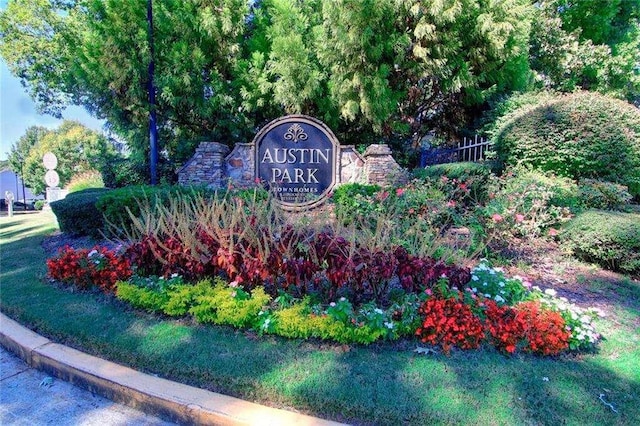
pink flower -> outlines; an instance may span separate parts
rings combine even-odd
[[[502,221],[503,219],[503,218],[500,214],[496,213],[492,215],[492,220],[497,223]]]
[[[442,182],[446,183],[446,182],[450,181],[449,180],[447,176],[442,176],[441,178]]]
[[[515,217],[515,222],[518,223],[523,222],[524,220],[524,215],[520,214],[516,214]]]
[[[426,289],[425,291],[425,295],[426,294],[430,296],[432,295],[432,290],[430,289]]]
[[[464,191],[466,191],[468,189],[466,183],[460,183],[459,186],[460,189]]]
[[[396,196],[400,197],[401,196],[402,196],[405,191],[403,188],[397,188],[396,191]]]
[[[456,202],[453,200],[449,200],[446,205],[448,207],[452,208],[456,206]]]
[[[550,228],[548,231],[549,236],[557,236],[558,234],[558,230],[554,228]]]
[[[388,198],[389,194],[387,191],[381,191],[376,194],[376,199],[379,201],[383,201]]]

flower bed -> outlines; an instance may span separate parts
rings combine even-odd
[[[300,293],[301,281],[292,281],[279,267],[291,268],[289,259],[271,265],[263,285],[242,286],[243,282],[255,283],[255,279],[241,280],[240,268],[247,268],[244,263],[225,262],[218,257],[212,270],[227,273],[233,281],[225,281],[221,277],[198,279],[190,283],[173,271],[168,277],[132,275],[132,270],[140,271],[150,265],[143,263],[144,256],[132,256],[132,249],[119,253],[103,248],[74,250],[67,247],[47,262],[50,278],[85,289],[94,286],[127,302],[136,308],[178,317],[189,315],[199,322],[233,326],[293,338],[320,338],[339,342],[368,344],[381,339],[392,340],[415,335],[424,343],[441,347],[446,354],[453,348],[474,349],[486,344],[510,354],[519,351],[545,355],[555,355],[567,350],[583,350],[594,346],[599,339],[591,322],[598,312],[594,310],[583,310],[554,295],[552,291],[543,292],[538,289],[530,289],[517,277],[508,278],[498,269],[483,261],[471,271],[408,255],[400,247],[391,254],[359,252],[359,257],[343,258],[345,241],[320,234],[314,243],[327,248],[316,264],[299,257],[294,264],[312,263],[313,273],[307,276],[303,287],[310,291],[312,282],[332,283],[326,287],[335,291]],[[346,286],[353,291],[370,290],[374,295],[372,279],[391,281],[395,275],[397,286],[385,289],[386,298],[357,298],[353,301],[336,293]],[[171,265],[177,268],[185,267],[175,260],[162,267],[168,273]],[[252,263],[256,269],[267,265]]]

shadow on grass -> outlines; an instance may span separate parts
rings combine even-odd
[[[207,389],[274,406],[297,409],[321,417],[361,424],[631,424],[640,417],[640,380],[636,363],[640,357],[637,330],[638,312],[628,311],[628,320],[598,353],[557,359],[546,359],[529,356],[506,357],[491,350],[452,353],[449,357],[441,355],[424,356],[413,353],[414,343],[378,344],[370,347],[346,346],[283,339],[220,327],[198,325],[186,320],[171,320],[134,311],[121,302],[97,293],[80,293],[56,288],[43,281],[45,256],[40,247],[42,236],[24,238],[4,245],[2,249],[11,266],[0,271],[2,286],[1,310],[47,337],[92,354],[144,371]],[[598,398],[602,392],[605,401],[611,402],[619,413],[615,413]]]

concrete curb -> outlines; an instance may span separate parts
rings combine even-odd
[[[247,425],[340,425],[338,423],[284,410],[268,407],[141,373],[127,367],[92,356],[71,348],[53,342],[39,335],[0,313],[0,344],[21,358],[30,366],[112,400],[160,417],[182,424]]]

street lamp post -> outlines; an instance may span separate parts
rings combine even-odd
[[[152,0],[147,0],[148,41],[150,52],[150,60],[148,68],[148,91],[150,115],[149,122],[150,148],[150,163],[151,185],[157,185],[157,168],[158,156],[157,137],[156,106],[154,80],[154,53],[153,30],[153,19]]]

